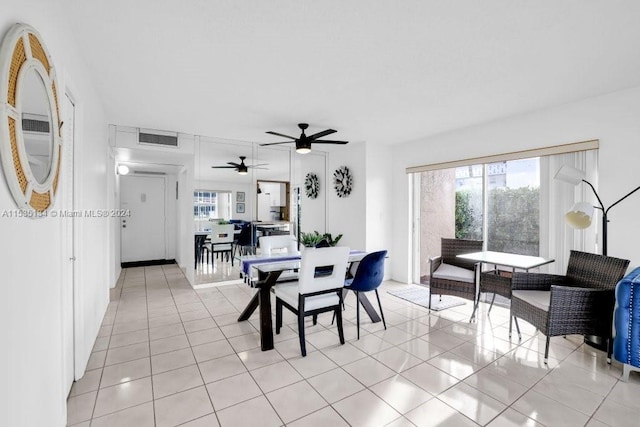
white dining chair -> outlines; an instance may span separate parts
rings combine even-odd
[[[263,236],[259,238],[259,244],[262,254],[268,256],[277,253],[297,253],[297,241],[290,235],[274,235],[272,236]]]
[[[304,318],[311,315],[316,316],[320,313],[334,311],[341,345],[345,343],[342,322],[342,294],[350,250],[346,247],[329,247],[303,251],[298,281],[285,283],[274,286],[276,299],[276,334],[279,334],[283,319],[283,306],[297,315],[299,337],[302,356],[306,356],[305,333],[305,325]]]
[[[214,259],[216,254],[221,254],[226,257],[227,260],[231,259],[232,267],[234,263],[232,251],[234,239],[234,230],[235,228],[233,224],[212,224],[210,239],[205,245],[206,249],[210,253],[212,260],[212,266],[215,263]]]

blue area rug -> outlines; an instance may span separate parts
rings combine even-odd
[[[399,289],[387,291],[389,294],[426,308],[429,308],[429,288],[424,286],[414,285],[408,285]],[[438,311],[457,306],[464,305],[467,301],[458,297],[446,295],[432,295],[431,310]]]

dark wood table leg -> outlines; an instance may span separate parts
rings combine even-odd
[[[266,288],[261,288],[258,293],[260,304],[260,326],[261,348],[263,352],[274,348],[274,342],[271,311],[270,287]]]
[[[252,298],[245,308],[241,314],[238,319],[238,321],[247,321],[259,305],[259,297],[260,291],[258,291]]]
[[[248,319],[258,306],[260,307],[260,326],[261,348],[263,352],[274,348],[274,342],[271,312],[271,306],[270,291],[277,281],[282,271],[276,271],[265,275],[259,273],[258,281],[255,286],[259,290],[250,301],[238,319],[238,321],[243,321]]]

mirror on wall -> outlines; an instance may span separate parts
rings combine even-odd
[[[288,183],[290,175],[290,164],[291,152],[290,148],[266,149],[250,142],[228,140],[219,138],[198,137],[196,141],[194,177],[194,232],[197,238],[203,239],[204,248],[196,262],[195,284],[221,283],[239,280],[240,272],[238,263],[232,262],[231,257],[236,256],[242,251],[247,253],[254,250],[257,236],[267,224],[258,223],[258,199],[257,184],[259,180],[280,181]],[[234,226],[234,254],[229,255],[216,249],[217,243],[211,242],[216,224],[231,222]],[[287,200],[286,189],[281,199]],[[246,227],[250,227],[251,233],[247,236]]]
[[[295,156],[295,186],[299,188],[299,210],[300,214],[299,223],[301,232],[308,232],[317,231],[321,233],[327,232],[326,206],[328,193],[333,190],[330,187],[330,181],[327,177],[327,153],[315,150],[303,156]],[[314,185],[313,186],[314,191],[307,190],[306,182],[312,181]],[[307,177],[310,173],[314,177]],[[293,212],[298,212],[297,207]]]
[[[224,204],[203,222],[202,220],[196,223],[197,229],[209,228],[208,223],[218,220],[245,220],[250,221],[253,217],[254,208],[247,197],[252,190],[254,177],[253,168],[248,167],[245,173],[234,165],[254,165],[253,147],[251,143],[203,137],[198,138],[196,150],[196,164],[194,180],[196,189],[204,191],[214,192],[227,195],[220,197]],[[239,198],[244,200],[238,202]]]
[[[290,211],[291,199],[290,191],[291,149],[286,147],[267,147],[257,146],[257,155],[260,162],[269,165],[263,169],[256,169],[256,176],[257,185],[256,190],[256,212],[255,219],[262,222],[280,222],[284,223],[290,221],[291,216]],[[289,230],[288,224],[271,224],[274,226],[280,226],[284,230]]]
[[[58,186],[59,169],[62,144],[60,129],[62,124],[59,117],[58,95],[56,91],[56,75],[52,60],[38,32],[31,26],[19,23],[12,26],[3,39],[0,50],[0,95],[0,157],[9,189],[18,207],[40,213],[44,212],[52,206]],[[40,215],[29,215],[34,218]]]
[[[44,183],[50,172],[54,142],[51,127],[51,117],[50,106],[44,81],[38,72],[33,68],[27,71],[23,79],[19,90],[22,107],[22,126],[25,150],[31,170],[36,181],[40,184]]]

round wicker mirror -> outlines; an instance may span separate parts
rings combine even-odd
[[[43,213],[52,206],[58,184],[61,150],[61,125],[55,79],[55,71],[49,54],[37,31],[26,24],[15,24],[6,34],[0,47],[0,152],[4,173],[11,192],[19,208]]]

